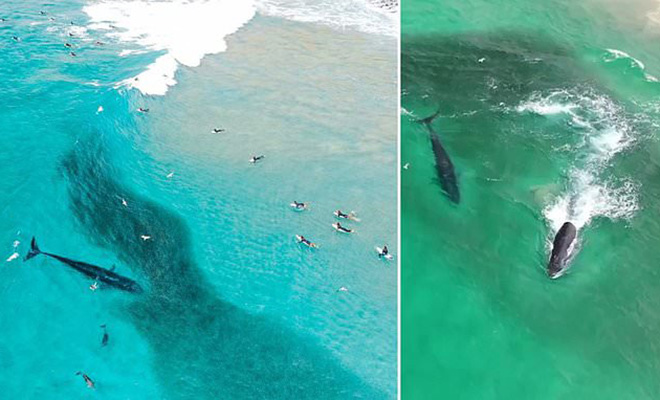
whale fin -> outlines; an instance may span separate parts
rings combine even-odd
[[[427,118],[418,119],[418,122],[423,124],[426,125],[430,125],[434,120],[434,119],[440,115],[440,109],[438,109],[435,113],[430,116],[426,117]]]
[[[24,261],[26,261],[40,254],[41,252],[36,242],[36,238],[34,236],[31,241],[31,247],[24,259]]]

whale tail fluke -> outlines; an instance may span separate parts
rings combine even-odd
[[[440,114],[440,109],[438,109],[435,113],[425,118],[419,119],[418,122],[428,126],[429,125],[435,120],[435,118],[439,116]]]
[[[36,242],[36,238],[34,236],[31,241],[30,249],[26,255],[24,259],[24,261],[26,261],[40,254],[41,252]]]

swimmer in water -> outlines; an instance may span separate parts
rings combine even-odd
[[[347,214],[342,212],[341,210],[336,210],[334,213],[336,217],[350,220],[355,221],[359,221],[359,220],[356,216],[355,212],[351,211],[351,212]]]
[[[351,233],[354,231],[351,229],[349,229],[342,226],[341,225],[338,221],[335,225],[335,228],[339,231],[347,233]]]
[[[293,207],[298,210],[303,210],[307,209],[307,204],[303,202],[298,202],[294,200],[292,204],[291,202],[292,207]]]
[[[107,345],[109,338],[109,336],[107,332],[106,325],[104,324],[99,326],[104,330],[104,332],[102,338],[101,346],[104,347]]]
[[[139,112],[144,113],[148,113],[149,111],[149,109],[148,108],[144,108],[140,107],[136,110]]]
[[[225,129],[219,128],[214,128],[213,127],[212,132],[218,134],[216,133],[221,133],[225,131]]]
[[[89,288],[90,290],[94,291],[98,289],[98,281],[97,283],[96,281],[92,283]]]
[[[299,243],[301,243],[313,248],[316,248],[317,246],[316,244],[310,241],[303,236],[301,234],[299,237]]]
[[[256,163],[261,160],[266,156],[263,155],[259,155],[261,156],[253,156],[250,160],[251,163]]]
[[[86,383],[88,388],[93,389],[95,388],[95,385],[91,378],[86,374],[81,372],[81,371],[76,372],[76,374],[77,376],[81,374]]]

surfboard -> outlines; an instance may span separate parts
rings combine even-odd
[[[381,257],[386,259],[389,260],[393,259],[393,257],[391,254],[383,255],[383,249],[377,246],[375,248],[377,252]]]

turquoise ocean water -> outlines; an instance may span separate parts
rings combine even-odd
[[[82,11],[98,3],[65,2],[46,4],[31,2],[3,4],[0,29],[0,124],[4,145],[0,155],[4,189],[1,196],[0,245],[5,253],[0,271],[0,398],[208,399],[227,398],[394,398],[396,391],[396,264],[378,260],[373,246],[388,244],[396,255],[396,40],[382,24],[392,19],[371,8],[358,8],[361,13],[375,12],[375,19],[344,21],[338,27],[303,8],[256,4],[256,14],[226,40],[227,51],[202,57],[200,66],[179,66],[165,95],[150,95],[116,84],[141,73],[171,48],[154,46],[136,22],[108,19],[119,33],[137,29],[134,41],[89,26],[98,13]],[[23,263],[32,235],[43,250],[109,268],[134,279],[147,289],[142,296],[109,289],[89,290],[90,280],[43,255]],[[331,229],[334,209],[359,212],[356,235],[342,236]],[[321,245],[315,252],[295,244],[295,234],[303,234]],[[312,203],[309,211],[295,214],[288,205],[293,199]],[[83,371],[96,382],[96,391],[87,388],[75,371]],[[247,160],[256,153],[267,156],[261,164],[251,165]],[[108,346],[101,347],[102,324],[107,324]],[[213,127],[226,128],[224,136],[209,133]],[[15,251],[22,257],[6,261]],[[185,42],[183,50],[197,45]]]
[[[658,280],[660,225],[660,164],[658,138],[660,130],[660,46],[659,4],[655,1],[489,1],[475,0],[439,2],[412,0],[402,3],[402,164],[410,164],[402,173],[402,393],[404,399],[656,399],[660,397],[660,325]],[[459,204],[452,204],[438,185],[428,128],[416,121],[441,110],[432,125],[454,163],[461,199]],[[566,220],[578,226],[577,243],[568,272],[557,280],[549,279],[546,272],[553,235]]]

